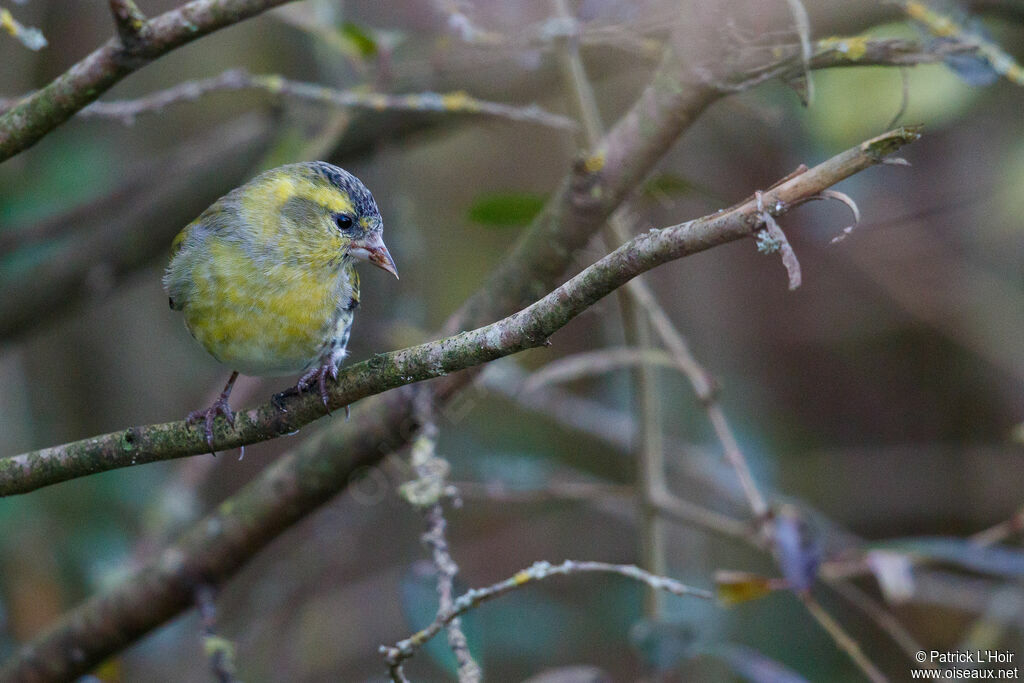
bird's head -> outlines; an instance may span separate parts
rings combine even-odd
[[[360,180],[345,170],[325,162],[303,162],[279,167],[254,179],[249,190],[242,195],[241,204],[252,216],[257,229],[275,231],[272,239],[287,256],[302,260],[312,265],[336,267],[348,259],[366,261],[398,277],[396,266],[382,238],[382,220],[377,206],[370,192]],[[265,207],[275,207],[275,211],[264,212]]]

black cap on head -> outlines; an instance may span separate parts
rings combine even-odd
[[[364,217],[371,216],[379,216],[379,210],[372,195],[366,186],[355,176],[343,169],[323,161],[316,161],[305,164],[314,172],[348,194],[353,203],[354,208],[358,216]]]

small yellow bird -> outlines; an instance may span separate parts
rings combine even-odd
[[[326,377],[337,378],[339,365],[345,356],[355,308],[359,301],[359,279],[353,263],[363,259],[397,276],[396,266],[382,239],[382,220],[372,195],[359,179],[342,169],[322,161],[288,164],[265,172],[216,201],[177,235],[172,244],[172,256],[163,280],[172,309],[183,311],[188,330],[216,359],[234,370],[218,400],[207,410],[191,412],[189,422],[203,421],[206,439],[212,450],[214,420],[219,413],[233,426],[234,416],[227,401],[238,374],[255,375],[303,374],[291,394],[317,386],[326,407],[327,401]]]

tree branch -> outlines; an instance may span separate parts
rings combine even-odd
[[[691,587],[668,577],[656,575],[632,565],[618,565],[604,562],[567,560],[555,566],[548,562],[538,562],[503,581],[484,588],[473,589],[455,599],[449,608],[439,612],[434,622],[416,633],[392,646],[381,646],[380,651],[385,656],[393,681],[406,680],[401,670],[402,663],[413,655],[416,649],[428,642],[448,624],[483,603],[533,583],[555,576],[585,573],[607,573],[620,575],[645,584],[655,590],[662,591],[678,596],[691,596],[707,600],[713,599],[713,594],[705,590]]]
[[[304,100],[337,107],[366,109],[376,111],[390,110],[487,115],[571,130],[577,125],[569,118],[546,111],[537,105],[517,106],[474,98],[464,92],[423,92],[395,95],[356,88],[341,90],[312,83],[289,80],[277,75],[253,75],[241,69],[231,69],[215,77],[184,82],[138,99],[95,102],[79,112],[79,116],[114,118],[130,124],[139,114],[159,112],[168,105],[193,100],[210,93],[244,90],[261,90],[276,96]]]
[[[640,235],[591,266],[528,308],[490,325],[424,344],[384,354],[342,369],[335,386],[331,388],[327,408],[332,412],[361,399],[393,388],[473,367],[526,349],[545,345],[549,337],[585,309],[639,274],[665,262],[752,234],[762,223],[763,205],[771,206],[778,215],[851,174],[883,160],[875,150],[888,146],[894,149],[916,137],[916,132],[901,128],[837,156],[775,188],[754,201],[750,201],[730,211]],[[46,485],[95,472],[207,452],[209,448],[202,432],[181,421],[127,429],[0,460],[0,496],[26,492]],[[213,446],[218,450],[227,450],[294,432],[327,413],[318,396],[309,393],[288,398],[281,409],[271,401],[236,416],[233,427],[218,419]]]
[[[111,39],[42,89],[27,95],[0,117],[0,163],[28,148],[126,76],[166,53],[207,34],[261,13],[291,0],[195,0],[146,22],[132,2],[111,2],[111,8],[116,18],[119,36]]]

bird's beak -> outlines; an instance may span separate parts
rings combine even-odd
[[[370,234],[365,240],[354,242],[348,253],[354,258],[366,261],[390,273],[398,278],[397,269],[393,260],[379,233],[375,232]]]

